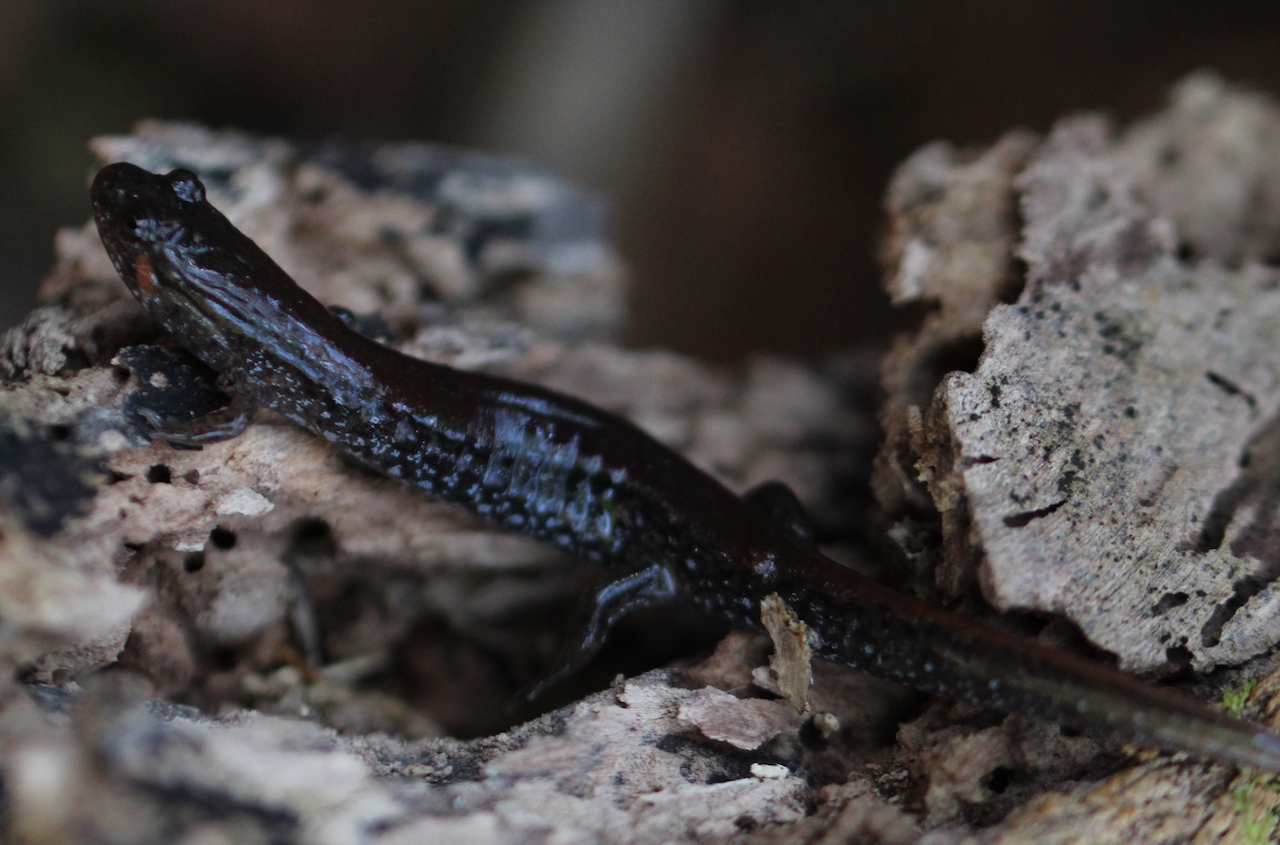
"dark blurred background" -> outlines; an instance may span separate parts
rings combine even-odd
[[[725,0],[160,0],[0,0],[0,325],[11,325],[30,307],[37,282],[50,265],[54,230],[87,220],[88,137],[126,131],[142,117],[181,118],[309,139],[338,134],[360,138],[429,140],[524,153],[613,198],[615,238],[634,271],[631,341],[728,361],[758,348],[808,355],[883,337],[905,318],[893,315],[879,288],[874,253],[883,189],[894,165],[921,144],[938,137],[979,145],[1018,125],[1044,131],[1056,117],[1080,109],[1104,109],[1122,120],[1161,106],[1167,86],[1197,67],[1214,67],[1229,79],[1280,92],[1280,5],[1274,2],[943,0],[877,0],[873,2],[729,2]]]

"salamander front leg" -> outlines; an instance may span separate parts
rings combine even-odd
[[[565,642],[550,672],[523,692],[523,697],[530,702],[544,693],[552,686],[585,666],[600,651],[612,626],[630,612],[670,601],[678,597],[679,587],[671,572],[664,566],[655,564],[604,584],[585,596],[580,607],[581,623]]]
[[[798,498],[788,485],[780,481],[772,480],[755,486],[743,494],[742,498],[784,533],[790,540],[803,547],[813,549],[817,547],[815,531]]]
[[[142,407],[138,412],[153,428],[151,438],[163,440],[178,448],[198,448],[202,445],[232,438],[242,434],[247,427],[256,409],[256,403],[243,396],[233,396],[231,402],[223,408],[210,414],[186,420],[166,419],[152,409]]]

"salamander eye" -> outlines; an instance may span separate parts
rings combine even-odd
[[[194,173],[185,169],[175,169],[166,175],[173,191],[181,199],[190,203],[197,203],[205,200],[205,190],[203,185]]]

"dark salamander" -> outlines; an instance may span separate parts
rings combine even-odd
[[[207,201],[202,183],[186,169],[160,175],[120,162],[103,168],[92,185],[92,200],[99,234],[117,270],[134,295],[177,341],[219,373],[220,385],[242,405],[211,425],[158,431],[158,436],[185,443],[231,436],[243,429],[254,404],[268,407],[332,442],[358,460],[440,499],[606,566],[615,580],[598,592],[571,666],[591,655],[615,619],[642,603],[682,598],[736,622],[759,626],[760,601],[775,592],[816,634],[818,655],[933,694],[1051,720],[1100,736],[1194,752],[1204,757],[1280,771],[1280,736],[1226,716],[1197,701],[981,624],[887,588],[823,557],[805,539],[624,419],[561,393],[499,377],[463,372],[406,356],[360,334],[305,291]]]

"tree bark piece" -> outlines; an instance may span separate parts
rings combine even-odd
[[[1273,513],[1277,492],[1274,422],[1280,407],[1280,273],[1257,261],[1262,240],[1233,237],[1217,243],[1195,208],[1177,209],[1209,192],[1220,215],[1230,195],[1237,225],[1269,226],[1275,158],[1264,176],[1260,155],[1280,141],[1280,113],[1271,105],[1201,77],[1182,86],[1169,113],[1117,138],[1099,117],[1064,120],[1036,151],[1016,182],[1024,220],[1018,255],[1026,264],[1024,288],[1015,303],[994,305],[983,325],[985,347],[974,371],[948,374],[915,427],[914,462],[942,518],[940,583],[963,584],[953,573],[975,562],[983,594],[994,606],[1064,615],[1129,670],[1148,671],[1188,665],[1201,670],[1255,656],[1280,640]],[[1206,137],[1258,152],[1237,157],[1204,153]],[[1197,246],[1189,251],[1176,222],[1182,219]],[[1203,187],[1215,174],[1235,192]],[[1184,148],[1199,151],[1182,159],[1169,151]]]

